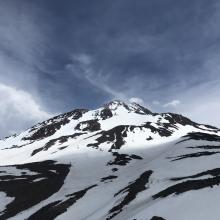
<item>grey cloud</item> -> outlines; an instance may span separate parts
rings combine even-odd
[[[219,82],[219,70],[220,32],[218,26],[220,15],[219,3],[215,0],[208,1],[204,0],[180,1],[172,0],[164,1],[160,0],[140,1],[127,0],[111,1],[96,0],[92,1],[67,0],[63,2],[56,0],[23,0],[19,1],[9,0],[0,2],[0,82],[27,92],[36,100],[44,111],[53,113],[68,111],[75,107],[82,107],[95,108],[104,102],[113,98],[128,100],[133,97],[140,99],[148,106],[152,107],[154,111],[164,111],[163,105],[173,100],[181,100],[181,103],[172,110],[189,115],[192,111],[191,117],[211,124],[216,116],[215,108],[218,104]],[[203,101],[194,103],[193,98],[199,94],[204,94]],[[210,117],[198,116],[199,106],[204,109],[204,114]],[[210,103],[210,108],[205,108],[203,103]],[[160,104],[152,104],[156,99]],[[212,91],[208,96],[207,91]],[[214,88],[212,82],[216,82]]]

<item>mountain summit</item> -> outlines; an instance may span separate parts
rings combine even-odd
[[[209,219],[218,220],[220,213],[218,206],[220,199],[219,193],[220,175],[219,157],[220,149],[220,130],[212,126],[200,124],[192,121],[184,116],[172,113],[155,113],[136,103],[125,103],[121,101],[112,101],[95,110],[79,109],[54,117],[36,125],[18,135],[9,137],[0,141],[0,219],[29,220],[53,219],[70,220],[161,220]]]
[[[137,103],[134,102],[127,104],[126,103],[119,100],[116,100],[112,101],[104,105],[104,107],[108,108],[112,110],[116,110],[121,107],[122,108],[124,108],[128,110],[128,111],[132,111],[138,113],[145,113],[152,114],[152,112]]]

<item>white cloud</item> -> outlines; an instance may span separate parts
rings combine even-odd
[[[39,8],[28,4],[21,7],[17,4],[9,1],[1,1],[0,4],[0,79],[0,117],[1,121],[0,126],[0,138],[13,132],[18,132],[32,125],[37,122],[46,119],[52,115],[43,110],[41,105],[35,97],[38,97],[38,74],[41,71],[45,72],[45,52],[48,47],[47,40],[49,39],[48,35],[50,28],[45,29],[44,23],[40,23],[40,17],[39,15],[36,23],[35,19],[35,15],[41,13]],[[17,89],[15,88],[23,88],[23,90]],[[30,94],[35,94],[34,97]]]
[[[172,101],[164,104],[163,107],[175,107],[180,104],[180,101],[178,100],[172,100]]]
[[[129,102],[133,103],[131,102],[133,102],[137,103],[141,105],[144,105],[144,101],[140,98],[136,97],[133,97],[129,99]]]
[[[13,87],[3,84],[0,83],[0,107],[1,105],[0,112],[1,123],[0,128],[0,135],[3,136],[15,131],[18,132],[22,130],[26,127],[28,126],[32,126],[33,124],[48,118],[52,116],[51,114],[43,110],[39,103],[36,102],[32,95],[25,91],[17,89]]]

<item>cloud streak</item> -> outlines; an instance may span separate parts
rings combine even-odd
[[[180,101],[178,100],[174,100],[170,102],[164,104],[163,107],[166,107],[164,108],[169,107],[175,107],[180,104]]]
[[[72,57],[72,63],[67,64],[66,66],[66,70],[70,71],[76,77],[81,79],[82,81],[85,80],[92,85],[111,96],[111,98],[115,99],[128,100],[128,99],[125,94],[115,89],[108,84],[108,73],[104,73],[100,70],[96,71],[93,66],[94,59],[90,56],[86,54],[74,54]]]

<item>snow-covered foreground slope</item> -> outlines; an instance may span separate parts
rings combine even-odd
[[[218,207],[220,200],[220,130],[214,127],[198,124],[180,115],[169,113],[158,114],[151,112],[147,109],[134,103],[128,104],[118,101],[114,101],[96,110],[78,109],[48,120],[35,126],[19,135],[10,137],[0,141],[0,219],[29,220],[50,220],[54,219],[67,220],[164,220],[193,220],[197,219],[204,220],[219,220],[220,214]]]

